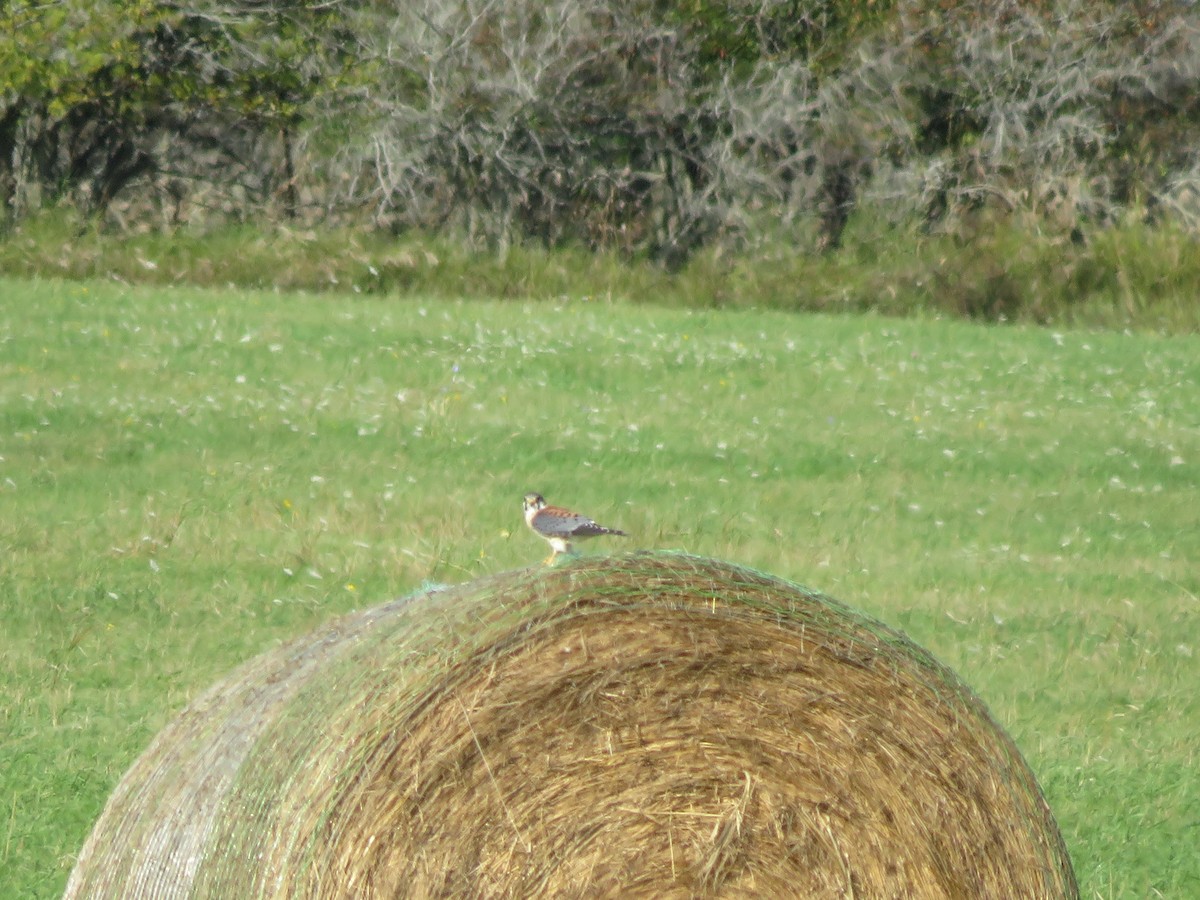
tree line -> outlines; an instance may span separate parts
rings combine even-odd
[[[0,5],[0,204],[8,228],[43,208],[66,203],[111,224],[172,228],[235,221],[287,221],[450,232],[491,248],[517,241],[614,249],[678,266],[708,244],[742,246],[763,236],[802,235],[815,250],[835,250],[856,211],[956,234],[998,217],[1077,238],[1127,214],[1200,226],[1200,9],[1190,0],[364,0],[10,0]]]

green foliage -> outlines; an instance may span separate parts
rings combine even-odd
[[[756,64],[766,61],[798,61],[820,74],[842,66],[850,49],[891,19],[898,0],[794,0],[778,3],[734,3],[722,0],[661,0],[659,6],[666,21],[684,29],[696,43],[701,68],[713,79],[732,68],[743,76],[751,72]]]
[[[53,119],[61,119],[74,107],[99,102],[111,112],[138,110],[161,86],[161,78],[144,79],[146,38],[173,17],[161,4],[150,0],[62,0],[48,4],[34,0],[15,0],[0,9],[0,96],[10,104],[17,101],[40,108]]]
[[[300,0],[283,0],[267,5],[241,0],[187,6],[153,0],[59,0],[47,3],[19,0],[0,9],[0,200],[13,220],[65,200],[90,213],[105,212],[114,198],[133,183],[153,184],[174,157],[195,160],[177,171],[199,183],[204,170],[220,172],[219,179],[236,181],[235,170],[255,169],[251,182],[267,183],[262,193],[269,196],[276,164],[283,170],[288,211],[294,209],[296,193],[290,131],[304,121],[323,91],[339,90],[344,32],[336,27],[336,4],[316,5]],[[286,161],[250,159],[255,137],[275,137],[282,131],[288,144]],[[166,191],[182,197],[184,181],[175,181]]]
[[[320,87],[320,77],[333,57],[319,29],[331,23],[331,11],[299,0],[278,3],[257,13],[253,4],[231,4],[231,9],[214,8],[210,13],[156,0],[60,0],[50,3],[18,0],[0,9],[0,95],[40,108],[53,119],[61,119],[74,109],[95,105],[112,115],[129,115],[139,118],[160,114],[171,103],[193,108],[220,108],[232,115],[294,118]]]
[[[1191,852],[1200,784],[1194,753],[1200,706],[1193,679],[1200,640],[1197,506],[1200,502],[1200,339],[741,310],[667,309],[569,296],[545,302],[474,302],[157,287],[10,279],[0,283],[0,488],[6,512],[0,524],[0,809],[0,897],[57,897],[83,838],[122,771],[187,701],[241,661],[336,616],[407,593],[426,579],[451,582],[539,562],[546,550],[520,521],[520,496],[532,488],[631,532],[630,548],[679,548],[752,566],[820,589],[904,630],[957,671],[1011,733],[1043,785],[1075,861],[1084,897],[1194,896],[1200,888],[1200,857]]]

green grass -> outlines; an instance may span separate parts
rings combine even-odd
[[[1200,334],[1200,260],[1194,234],[1169,225],[1153,228],[1134,220],[1091,230],[1082,244],[1015,220],[980,221],[971,236],[926,235],[864,209],[853,221],[840,252],[816,254],[811,227],[765,222],[753,228],[752,242],[736,251],[715,246],[697,254],[678,273],[615,253],[516,245],[504,254],[472,252],[465,240],[413,233],[400,236],[355,229],[304,229],[257,223],[203,230],[117,232],[81,222],[60,209],[31,218],[0,239],[0,272],[13,276],[111,279],[130,284],[307,291],[419,298],[589,299],[696,309],[767,309],[829,313],[849,312],[1048,324],[1057,327],[1098,327],[1168,334]]]
[[[77,851],[117,779],[153,736],[193,696],[241,661],[340,613],[406,593],[424,580],[459,581],[540,561],[546,550],[521,524],[521,494],[532,489],[633,533],[588,552],[627,547],[680,548],[749,565],[819,588],[904,630],[956,670],[980,694],[1025,753],[1058,816],[1086,897],[1200,896],[1200,700],[1195,689],[1200,668],[1200,339],[753,311],[694,311],[591,302],[454,302],[0,279],[0,760],[0,897],[58,896]]]

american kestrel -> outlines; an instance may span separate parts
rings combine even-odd
[[[550,557],[545,561],[547,565],[551,564],[559,553],[572,554],[571,540],[582,540],[601,535],[612,535],[625,536],[626,532],[601,525],[587,517],[560,507],[547,505],[543,497],[538,493],[530,492],[524,496],[524,513],[527,524],[533,531],[549,543],[553,551]]]

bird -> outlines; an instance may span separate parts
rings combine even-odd
[[[552,564],[559,553],[573,554],[571,542],[603,535],[627,536],[626,532],[599,524],[590,518],[561,507],[548,505],[542,495],[535,492],[525,494],[523,503],[525,520],[531,530],[550,544],[553,553],[544,561],[546,565]]]

